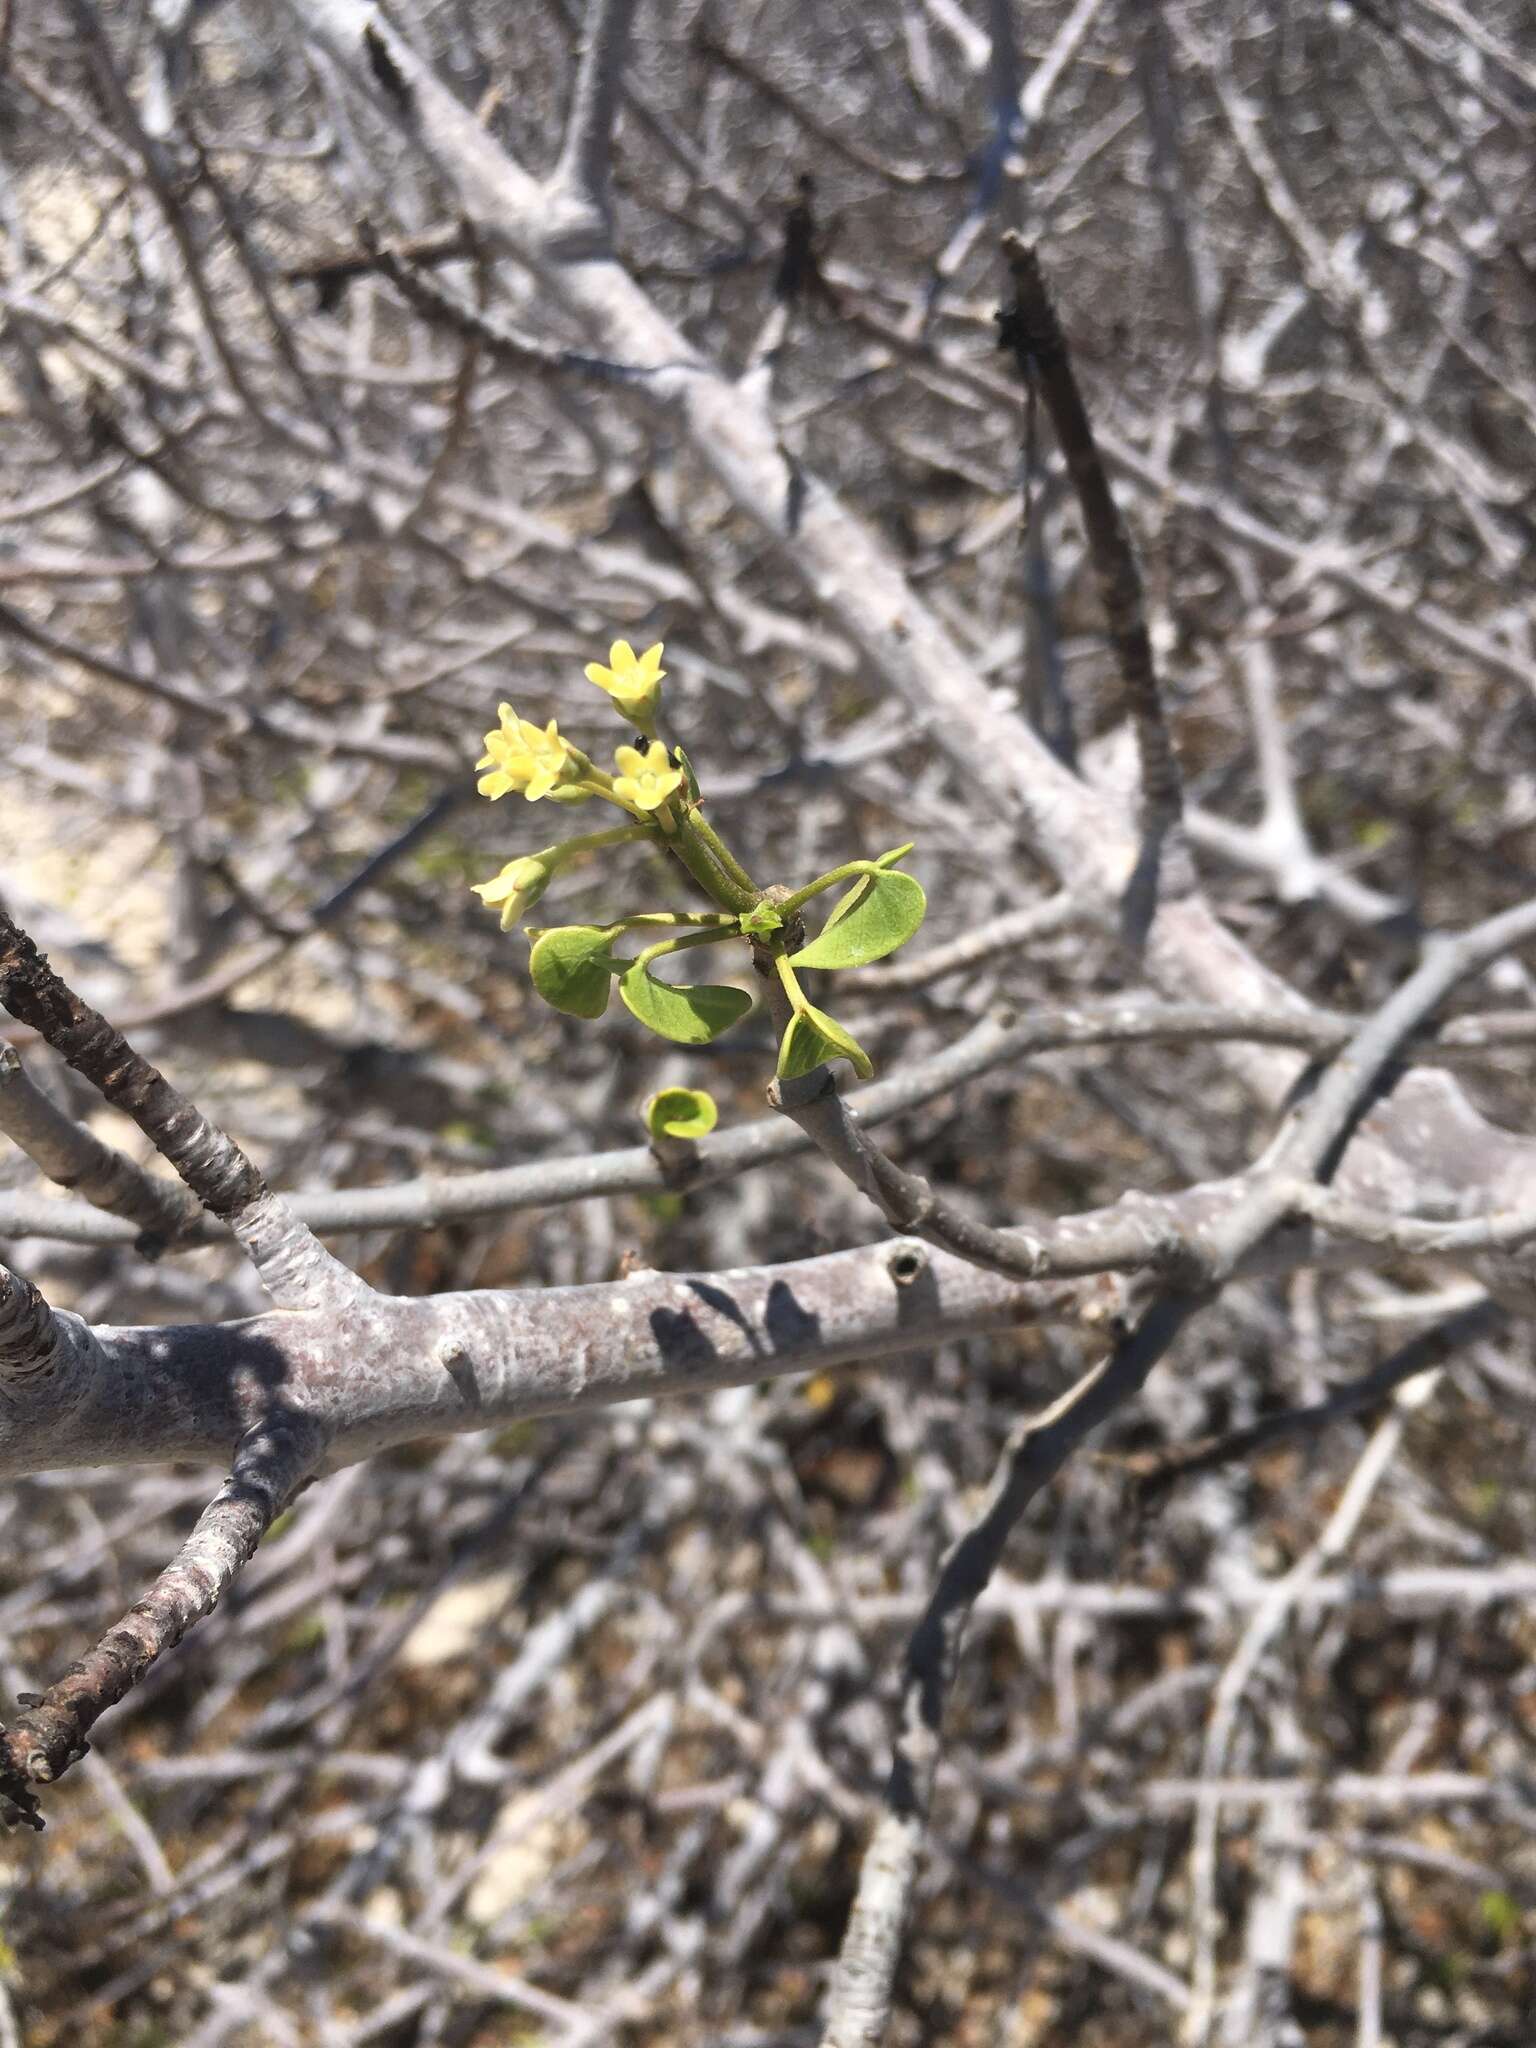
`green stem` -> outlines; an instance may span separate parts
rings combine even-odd
[[[666,841],[669,850],[674,853],[708,897],[724,909],[739,914],[752,909],[760,899],[756,889],[744,889],[729,875],[690,818],[681,821],[675,835]]]
[[[661,941],[641,951],[626,967],[647,967],[651,961],[669,954],[700,946],[718,943],[731,935],[728,930],[715,929],[707,931],[689,933],[683,936]]]
[[[787,920],[814,896],[844,880],[877,872],[876,864],[867,860],[857,860],[842,865],[820,876],[797,891],[776,906]]]
[[[532,857],[542,862],[553,860],[563,861],[567,858],[607,846],[649,838],[654,839],[655,835],[648,827],[638,825],[613,828],[581,835],[553,844]]]
[[[614,937],[626,930],[650,927],[707,927],[718,931],[721,936],[727,936],[737,929],[737,919],[726,912],[667,912],[635,914],[615,921],[607,929]]]
[[[723,870],[742,888],[750,890],[755,898],[761,893],[748,873],[736,858],[720,836],[697,809],[690,814],[690,823]]]
[[[802,1015],[810,1006],[800,986],[787,957],[782,954],[775,954],[773,963],[794,1015]]]

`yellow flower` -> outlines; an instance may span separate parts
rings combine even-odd
[[[557,730],[554,718],[543,729],[518,717],[509,703],[499,706],[500,728],[485,735],[485,754],[476,767],[492,771],[480,777],[477,786],[479,793],[493,800],[512,791],[522,791],[530,802],[554,792],[557,784],[573,782],[582,772],[579,757]]]
[[[656,643],[638,657],[628,642],[620,640],[611,645],[609,667],[594,662],[586,665],[585,672],[587,679],[608,693],[625,716],[639,731],[652,738],[659,697],[659,684],[666,672],[660,667],[663,643]]]
[[[681,787],[683,779],[681,770],[671,766],[666,748],[658,741],[652,741],[644,754],[632,746],[621,746],[616,750],[615,763],[619,771],[613,783],[613,793],[616,798],[642,811],[653,812]]]
[[[500,906],[502,932],[510,930],[525,910],[531,907],[543,894],[553,876],[553,869],[538,857],[531,856],[512,860],[494,877],[486,883],[471,886],[489,907]]]

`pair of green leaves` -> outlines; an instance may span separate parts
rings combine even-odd
[[[587,1020],[602,1016],[607,1008],[613,978],[618,976],[621,999],[638,1020],[662,1037],[686,1045],[706,1044],[736,1023],[752,1006],[751,995],[725,985],[674,985],[657,980],[641,962],[626,963],[613,956],[611,930],[590,926],[572,926],[545,931],[534,943],[529,967],[536,989],[552,1007]]]
[[[874,860],[834,907],[818,937],[788,959],[792,969],[838,970],[867,965],[897,950],[919,928],[926,911],[926,896],[916,879],[894,868],[893,864],[911,850],[908,843]],[[860,1079],[870,1079],[874,1065],[857,1041],[830,1015],[808,1002],[801,1002],[784,1032],[777,1069],[782,1079],[795,1079],[836,1058],[847,1059]]]
[[[643,961],[627,963],[613,955],[614,928],[571,926],[545,931],[533,943],[530,968],[535,988],[555,1009],[589,1020],[605,1013],[615,977],[625,1006],[646,1027],[677,1044],[702,1045],[723,1034],[752,1008],[752,997],[728,985],[678,985],[657,980]],[[920,883],[891,865],[911,849],[902,845],[868,864],[831,912],[819,936],[790,958],[790,967],[832,970],[858,967],[887,956],[910,938],[922,922],[927,903]],[[874,1068],[861,1047],[834,1019],[810,1003],[802,1003],[786,1027],[777,1070],[785,1078],[795,1078],[834,1058],[847,1058],[860,1078],[869,1078]],[[742,917],[742,930],[766,939],[783,921],[767,904]]]

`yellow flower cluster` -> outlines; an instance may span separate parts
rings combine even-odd
[[[646,741],[645,749],[623,744],[616,749],[614,775],[600,769],[560,733],[553,718],[543,728],[519,716],[508,702],[499,705],[499,725],[485,736],[477,789],[491,801],[519,791],[530,802],[546,797],[569,804],[600,796],[635,818],[674,829],[666,804],[683,786],[684,776],[653,732],[663,670],[661,642],[637,656],[630,644],[619,640],[610,647],[610,665],[587,664],[586,677],[606,691],[631,725]],[[474,887],[489,907],[500,909],[503,930],[508,929],[549,885],[565,847],[586,846],[590,841],[574,841],[508,863],[495,878]]]
[[[672,765],[668,751],[653,734],[661,680],[666,672],[661,666],[662,644],[658,642],[638,656],[628,642],[616,641],[610,649],[610,665],[587,664],[586,677],[606,691],[630,723],[648,741],[644,751],[626,744],[616,750],[614,777],[599,770],[559,732],[554,718],[543,728],[518,716],[509,703],[499,705],[499,727],[485,736],[478,791],[491,800],[519,791],[531,802],[547,796],[571,803],[599,794],[636,814],[655,814],[683,784],[682,771]]]
[[[554,718],[543,729],[517,716],[511,705],[504,702],[499,707],[500,726],[485,736],[485,753],[476,767],[492,771],[481,776],[477,786],[479,793],[495,801],[509,792],[521,791],[529,801],[569,790],[568,800],[593,793],[569,787],[580,780],[585,765],[583,757],[559,734]]]

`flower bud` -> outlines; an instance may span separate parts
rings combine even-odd
[[[500,908],[500,925],[503,932],[511,930],[525,911],[533,906],[544,893],[553,877],[556,868],[541,855],[518,858],[510,862],[493,878],[484,884],[474,885],[474,890],[488,906]]]

